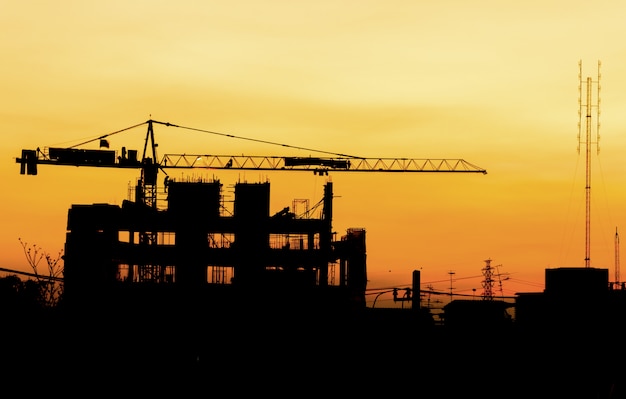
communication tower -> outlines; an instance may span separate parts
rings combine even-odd
[[[482,296],[483,300],[493,300],[493,282],[494,284],[493,275],[493,269],[491,266],[491,259],[485,260],[486,265],[483,269],[483,273],[484,279],[482,282],[483,292]]]
[[[591,185],[591,148],[594,143],[596,147],[597,154],[599,154],[600,102],[600,70],[601,62],[598,61],[597,81],[588,76],[584,81],[582,75],[582,61],[579,61],[579,101],[578,142],[578,152],[580,155],[581,145],[584,141],[586,160],[586,181],[585,186],[586,200],[585,245],[585,267],[590,267],[590,207]],[[594,127],[595,125],[595,140],[592,141]],[[584,125],[584,139],[583,136],[583,116],[585,121]],[[584,85],[585,97],[583,100],[583,87]]]
[[[619,288],[620,282],[620,267],[619,262],[620,264],[619,255],[619,237],[618,232],[616,226],[615,241],[615,277],[614,284],[615,288]]]

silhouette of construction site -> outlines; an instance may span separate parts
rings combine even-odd
[[[199,381],[242,383],[242,377],[271,382],[274,389],[286,380],[301,382],[295,396],[309,396],[311,388],[324,386],[321,370],[338,379],[349,394],[371,394],[370,385],[388,389],[387,381],[394,381],[394,387],[482,395],[486,373],[508,387],[513,378],[518,389],[511,397],[526,397],[540,392],[547,397],[615,398],[626,390],[624,361],[614,365],[611,360],[624,354],[615,344],[626,332],[626,288],[618,280],[610,281],[607,268],[569,267],[546,269],[544,292],[517,293],[511,302],[488,295],[470,299],[451,299],[443,308],[441,324],[436,322],[429,306],[422,305],[421,271],[413,270],[411,288],[393,289],[393,302],[402,302],[402,308],[368,307],[366,228],[354,226],[339,234],[333,230],[333,183],[325,182],[323,198],[318,203],[298,202],[270,212],[270,182],[237,182],[227,194],[220,180],[178,180],[167,177],[157,190],[157,171],[169,168],[191,168],[311,171],[322,176],[334,172],[487,172],[462,160],[420,160],[402,159],[258,157],[195,155],[166,155],[157,162],[152,123],[176,126],[149,120],[143,156],[124,148],[119,156],[101,136],[99,144],[108,150],[43,149],[21,151],[20,174],[37,175],[37,164],[86,166],[142,169],[132,197],[121,204],[73,204],[68,211],[63,274],[63,297],[57,319],[45,321],[53,339],[61,343],[61,357],[76,375],[84,372],[83,364],[135,365],[137,369],[152,368],[159,377],[179,368],[199,374]],[[502,367],[474,368],[471,363],[491,365],[494,351],[520,365],[513,373]],[[15,331],[8,341],[21,343],[38,332],[24,323],[8,323]],[[30,363],[43,357],[37,347],[25,345],[29,353],[18,352],[10,361]],[[462,392],[443,375],[465,378]],[[348,376],[358,375],[359,385],[352,385]],[[161,379],[155,378],[152,386],[160,386]],[[368,378],[374,368],[378,378]],[[81,351],[89,351],[88,363]]]
[[[167,205],[163,208],[146,206],[143,201],[124,200],[121,206],[108,204],[74,205],[69,209],[64,261],[64,305],[69,309],[100,309],[125,314],[150,314],[163,316],[181,309],[197,314],[260,311],[277,313],[289,310],[289,318],[299,317],[362,314],[366,308],[367,275],[366,232],[364,228],[351,228],[339,237],[333,230],[333,183],[325,183],[323,198],[312,206],[304,203],[300,212],[295,212],[296,203],[275,213],[270,212],[270,183],[235,183],[230,207],[220,180],[178,181],[171,179],[164,190]],[[513,302],[490,297],[452,300],[443,307],[442,323],[450,329],[471,329],[480,330],[496,328],[540,329],[574,326],[605,331],[620,326],[626,314],[626,289],[609,281],[609,269],[564,267],[546,270],[545,291],[516,294]],[[414,319],[412,325],[427,328],[435,324],[429,308],[421,308],[421,273],[414,270],[412,286],[403,298],[394,293],[394,301],[407,301],[406,310],[370,309],[367,318],[380,320],[384,317]]]
[[[65,349],[61,358],[80,374],[80,348],[86,348],[98,364],[130,365],[157,373],[185,372],[203,382],[215,378],[237,384],[241,378],[261,378],[276,387],[282,384],[274,374],[302,383],[295,391],[301,394],[322,388],[323,384],[310,382],[318,368],[342,376],[345,366],[360,376],[358,386],[342,380],[339,385],[353,392],[366,393],[373,385],[380,388],[392,380],[395,389],[450,394],[482,392],[482,374],[489,373],[491,389],[506,389],[508,394],[502,395],[489,391],[485,397],[523,397],[537,393],[575,397],[617,398],[624,393],[623,364],[611,365],[613,344],[625,331],[626,291],[608,281],[608,268],[547,268],[544,292],[518,293],[513,303],[493,298],[455,299],[443,307],[443,325],[435,324],[429,309],[421,307],[421,272],[413,271],[413,286],[404,297],[394,291],[394,300],[406,302],[406,308],[375,308],[366,306],[367,277],[365,228],[350,228],[336,240],[332,227],[332,183],[325,183],[322,201],[300,213],[289,207],[270,214],[270,183],[235,183],[232,213],[228,212],[220,181],[169,181],[166,187],[167,205],[163,210],[126,199],[121,206],[105,204],[72,205],[68,212],[64,275],[63,324],[54,324]],[[500,352],[516,365],[507,367],[468,368],[464,365],[490,358]],[[365,376],[373,364],[381,367],[371,382]],[[512,393],[511,372],[520,386]],[[456,384],[444,384],[451,377]],[[402,365],[394,368],[394,358]],[[403,365],[410,358],[415,364]]]

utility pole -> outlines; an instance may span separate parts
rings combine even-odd
[[[430,311],[431,300],[431,296],[433,291],[434,291],[434,286],[433,288],[432,284],[428,284],[427,286],[428,290],[427,299],[427,307]]]
[[[449,271],[450,279],[450,301],[454,300],[453,299],[453,275],[456,273],[453,271]]]

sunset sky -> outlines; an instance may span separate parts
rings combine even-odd
[[[334,182],[334,230],[341,234],[353,226],[367,229],[368,289],[409,286],[412,270],[421,270],[421,281],[436,290],[481,295],[482,270],[489,258],[500,274],[502,285],[493,286],[498,295],[543,291],[545,268],[585,266],[585,124],[579,153],[579,116],[579,74],[579,64],[582,60],[582,79],[597,82],[600,61],[600,131],[593,130],[591,173],[591,267],[607,268],[612,281],[618,264],[615,233],[626,229],[626,2],[534,1],[511,3],[496,1],[250,1],[106,1],[1,1],[0,23],[2,136],[0,169],[6,186],[0,200],[3,224],[0,234],[0,267],[29,271],[19,238],[54,255],[63,249],[68,208],[73,204],[122,203],[140,171],[41,165],[37,176],[20,175],[15,159],[23,149],[71,146],[151,119],[235,136],[212,135],[155,125],[159,154],[174,153],[322,156],[296,147],[375,158],[460,158],[486,169],[488,174],[442,173],[333,173],[324,177],[302,172],[188,171],[185,176],[218,177],[227,189],[238,181],[271,182],[271,213],[292,205],[293,199],[321,200],[326,180]],[[110,137],[111,149],[136,148],[141,154],[146,126]],[[82,148],[98,148],[97,141]]]

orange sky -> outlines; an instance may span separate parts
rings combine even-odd
[[[579,60],[583,62],[583,78],[598,78],[597,61],[601,60],[600,154],[593,143],[591,198],[591,266],[610,269],[612,279],[616,263],[615,230],[626,229],[626,194],[625,177],[626,129],[626,26],[623,22],[626,5],[615,2],[528,1],[513,6],[496,1],[461,2],[369,1],[265,2],[251,1],[213,2],[110,1],[102,4],[62,1],[4,1],[0,15],[1,86],[0,109],[4,132],[0,147],[0,169],[7,188],[0,198],[4,228],[0,231],[1,267],[30,271],[18,238],[55,254],[63,248],[67,211],[72,204],[121,203],[139,172],[130,170],[41,166],[38,176],[21,176],[15,160],[23,148],[72,145],[152,119],[196,128],[299,147],[368,157],[461,158],[488,170],[488,174],[434,174],[331,173],[335,194],[335,232],[361,226],[367,230],[369,288],[408,286],[413,269],[422,270],[422,281],[441,291],[449,290],[452,271],[454,292],[482,294],[481,275],[487,258],[503,275],[503,295],[542,290],[545,267],[585,266],[585,151],[577,152]],[[259,155],[311,155],[294,149],[213,135],[197,134],[157,125],[155,131],[160,154],[176,152]],[[272,212],[291,205],[294,199],[320,200],[327,177],[298,172],[245,173],[233,172],[215,175],[227,186],[239,180],[271,182]],[[111,137],[111,148],[143,148],[144,128]]]

